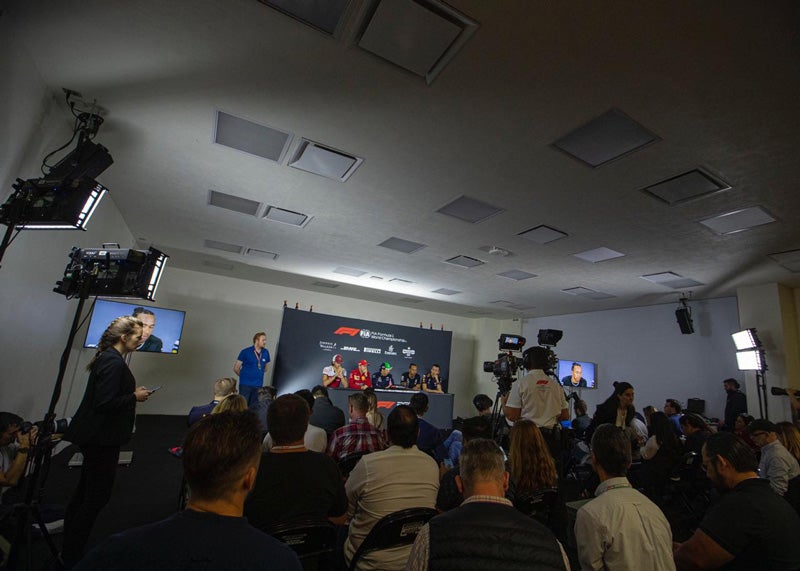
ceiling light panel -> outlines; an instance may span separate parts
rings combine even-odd
[[[616,258],[622,257],[626,254],[604,247],[594,249],[574,254],[574,256],[587,262],[596,263]]]
[[[212,240],[207,239],[203,241],[206,248],[219,250],[231,253],[240,254],[244,251],[244,246],[236,245],[228,243]]]
[[[794,272],[800,272],[800,249],[799,249],[768,255],[771,259],[788,270]]]
[[[561,290],[562,292],[577,296],[595,300],[607,299],[617,297],[613,295],[583,287],[574,287]]]
[[[280,162],[283,158],[288,148],[293,134],[237,117],[221,111],[216,111],[214,142],[235,149],[273,161]]]
[[[453,201],[438,209],[437,212],[449,216],[474,224],[482,222],[504,211],[503,208],[497,207],[476,199],[465,196],[461,196]]]
[[[651,274],[640,276],[641,278],[656,284],[662,285],[676,289],[682,289],[690,287],[705,285],[702,283],[690,278],[683,277],[673,272],[663,272],[659,273]]]
[[[302,213],[292,211],[273,206],[269,206],[264,214],[264,218],[268,220],[299,227],[304,227],[310,219],[310,217]]]
[[[352,277],[361,277],[368,272],[356,269],[347,267],[341,267],[341,266],[334,269],[333,272],[338,274],[351,276]]]
[[[459,294],[463,292],[460,292],[462,291],[445,288],[438,288],[440,289],[432,290],[432,293],[435,293],[443,295],[447,295],[449,296]]]
[[[209,193],[208,204],[217,207],[252,216],[256,216],[261,206],[260,202],[255,201],[224,193],[212,190]]]
[[[396,237],[392,237],[377,245],[379,246],[400,252],[410,254],[418,251],[426,247],[426,245],[403,239]]]
[[[695,169],[647,187],[642,190],[657,199],[671,206],[682,204],[722,191],[728,190],[732,187],[725,182],[714,177],[700,169]]]
[[[275,260],[278,258],[278,254],[275,253],[254,248],[247,248],[245,252],[246,255],[260,258],[265,259]]]
[[[521,232],[517,235],[542,245],[568,236],[567,234],[546,225],[541,225]]]
[[[619,109],[612,109],[566,135],[553,143],[555,147],[594,168],[629,154],[659,140],[657,136],[629,117]]]
[[[333,35],[342,20],[350,0],[258,0],[262,3],[329,35]]]
[[[363,159],[306,139],[301,139],[288,164],[291,167],[341,182],[347,181],[361,164]]]
[[[479,266],[484,264],[484,262],[480,260],[468,256],[460,255],[446,260],[444,262],[461,267],[467,268],[471,268]]]
[[[700,223],[707,227],[716,233],[722,235],[732,234],[738,232],[762,225],[768,224],[777,221],[761,207],[757,206],[734,211],[700,221]]]
[[[499,273],[495,275],[517,281],[521,281],[529,278],[538,277],[534,274],[517,269]]]

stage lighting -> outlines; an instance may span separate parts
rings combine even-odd
[[[759,349],[750,349],[750,350],[737,351],[736,356],[739,371],[764,371],[766,367],[764,361],[762,351]]]
[[[760,343],[756,334],[756,329],[754,328],[743,330],[731,335],[736,347],[737,351],[756,348],[760,346]]]
[[[34,179],[23,181],[18,179],[14,187],[16,191],[0,209],[0,223],[21,230],[49,230],[74,229],[85,230],[92,216],[107,192],[107,188],[92,180],[85,179],[62,182],[50,181],[46,179]]]
[[[132,249],[94,248],[83,249],[73,248],[64,276],[57,284],[54,291],[69,297],[75,297],[81,295],[94,295],[112,298],[139,298],[153,301],[168,258],[164,253],[151,247],[148,251]]]

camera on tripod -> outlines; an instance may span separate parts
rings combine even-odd
[[[522,362],[521,358],[513,354],[522,350],[526,342],[525,338],[520,336],[509,334],[501,334],[498,340],[498,347],[500,351],[496,360],[492,361],[487,361],[483,363],[483,371],[489,373],[493,374],[498,385],[498,389],[501,395],[507,394],[510,390],[512,385],[516,380],[515,376],[521,366]]]
[[[35,425],[39,430],[39,432],[46,432],[50,434],[61,434],[67,431],[72,419],[69,417],[59,419],[55,419],[46,427],[44,421],[33,422],[27,421],[23,421],[20,426],[20,434],[28,434]]]

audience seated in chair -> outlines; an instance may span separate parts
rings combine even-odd
[[[703,464],[711,481],[724,493],[716,504],[708,511],[697,529],[688,541],[676,545],[674,556],[678,569],[800,569],[800,517],[785,500],[773,491],[767,481],[758,478],[756,458],[749,447],[731,433],[721,432],[709,436],[702,452]]]
[[[376,393],[372,387],[365,388],[363,393],[367,396],[368,404],[368,408],[366,416],[371,425],[381,431],[385,431],[385,420],[382,414],[378,411],[377,406],[378,401]]]
[[[230,395],[235,393],[236,389],[236,381],[228,376],[215,381],[213,390],[214,394],[213,400],[209,403],[205,405],[196,406],[191,409],[188,415],[187,422],[188,426],[191,426],[202,418],[209,415],[214,408],[225,398]]]
[[[693,413],[687,413],[680,417],[680,422],[683,433],[685,435],[684,452],[693,452],[699,455],[703,446],[710,435],[711,431],[708,425],[703,418]]]
[[[792,422],[785,421],[776,423],[776,428],[778,429],[777,436],[782,445],[800,462],[800,431]]]
[[[272,569],[298,571],[302,569],[296,554],[284,544],[251,526],[242,515],[244,502],[255,482],[261,456],[261,432],[256,418],[250,413],[233,413],[227,412],[210,416],[190,429],[184,444],[183,465],[191,493],[186,509],[160,522],[129,530],[113,536],[88,554],[77,566],[78,570],[112,569],[116,571],[151,569],[224,569],[256,570],[265,568],[266,561]]]
[[[681,443],[675,435],[673,424],[663,412],[654,412],[651,417],[650,437],[641,452],[642,460],[641,479],[639,483],[646,491],[650,498],[659,501],[665,490],[667,482],[678,463],[682,454]]]
[[[436,502],[436,508],[440,511],[445,511],[453,509],[459,506],[463,501],[463,496],[456,483],[456,478],[460,472],[459,466],[455,466],[442,474]],[[471,440],[478,438],[491,438],[492,434],[492,427],[487,416],[476,416],[463,421],[462,430],[462,437],[464,446]],[[513,500],[513,485],[506,494],[507,499]]]
[[[324,430],[308,423],[303,438],[304,445],[307,449],[316,452],[325,453],[327,448],[328,441],[327,436]],[[294,393],[305,401],[313,414],[313,409],[315,402],[311,392],[305,388]],[[268,452],[272,449],[274,440],[270,432],[265,437],[263,443],[264,450]]]
[[[633,487],[625,476],[631,462],[630,440],[621,429],[610,424],[604,424],[597,427],[591,440],[592,464],[601,482],[595,492],[595,498],[584,505],[578,510],[575,527],[581,570],[617,570],[658,571],[674,569],[672,554],[672,533],[667,519],[657,506]]]
[[[386,444],[383,433],[371,425],[366,417],[368,409],[368,400],[362,391],[348,395],[348,411],[350,419],[350,423],[336,430],[331,437],[328,446],[327,453],[337,462],[342,460],[348,456],[358,453],[368,453],[382,450],[386,448]]]
[[[331,403],[328,393],[328,389],[322,385],[315,385],[312,390],[312,395],[315,400],[315,404],[312,410],[310,424],[316,426],[325,430],[328,438],[338,429],[345,425],[345,416],[344,411]]]
[[[800,466],[795,458],[781,443],[778,438],[778,427],[767,419],[758,419],[753,421],[748,425],[747,430],[753,440],[761,449],[761,455],[759,465],[759,471],[760,477],[769,480],[770,485],[775,492],[782,496],[787,492],[789,481],[800,476]]]
[[[411,397],[409,405],[419,419],[419,436],[416,443],[420,450],[429,454],[436,460],[437,464],[443,461],[448,457],[448,452],[444,445],[444,437],[442,431],[422,418],[429,408],[429,398],[425,393],[421,392],[415,394]]]
[[[475,439],[468,442],[462,451],[461,472],[456,481],[465,498],[460,507],[435,517],[418,533],[406,566],[406,571],[426,571],[430,569],[462,569],[466,571],[484,569],[514,569],[561,570],[569,568],[568,559],[554,535],[540,523],[518,512],[504,496],[508,483],[509,476],[505,469],[503,452],[493,440]]]
[[[413,410],[405,405],[398,405],[391,412],[387,421],[388,438],[391,445],[388,449],[366,455],[356,464],[345,486],[348,499],[349,533],[344,545],[345,560],[348,564],[374,525],[384,516],[408,508],[434,508],[439,484],[439,473],[435,461],[417,448],[416,443],[419,430],[419,422]],[[370,552],[358,561],[357,568],[363,570],[393,571],[403,569],[411,546],[406,546]]]
[[[247,401],[247,399],[241,395],[237,394],[232,394],[225,398],[217,405],[213,408],[210,414],[213,415],[225,412],[249,412]]]
[[[340,472],[332,459],[324,454],[309,450],[304,442],[310,412],[306,401],[300,395],[288,394],[275,399],[268,412],[268,421],[271,437],[274,443],[269,452],[263,454],[253,490],[245,502],[244,513],[252,525],[265,531],[277,524],[313,517],[323,520],[330,517],[337,523],[344,523],[342,517],[347,509],[347,502]]]
[[[273,386],[265,385],[258,390],[257,402],[249,406],[249,410],[255,414],[259,421],[263,434],[268,433],[267,414],[269,406],[276,397],[276,390]]]

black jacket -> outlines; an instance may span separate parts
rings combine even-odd
[[[83,399],[64,438],[69,441],[82,446],[120,446],[130,440],[134,422],[136,401],[134,393],[136,386],[135,380],[121,354],[112,347],[100,354],[92,367]]]
[[[320,397],[315,399],[313,409],[309,423],[314,426],[324,429],[330,439],[331,434],[341,427],[345,425],[345,416],[343,410],[333,405],[327,397]]]

